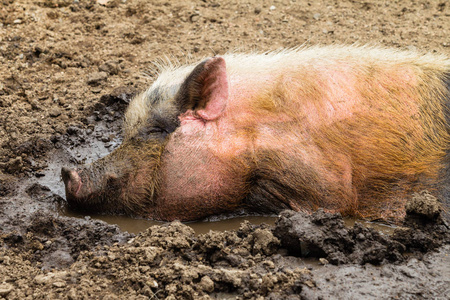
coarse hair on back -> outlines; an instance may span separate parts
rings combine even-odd
[[[450,59],[443,55],[435,54],[424,54],[417,51],[402,50],[369,45],[362,46],[351,45],[304,46],[265,52],[253,51],[249,53],[243,53],[229,52],[222,56],[225,60],[228,77],[238,76],[242,78],[253,78],[265,74],[279,74],[304,66],[311,66],[324,68],[337,63],[363,67],[368,66],[388,66],[392,67],[406,65],[414,66],[420,69],[427,69],[443,75],[450,72]],[[188,54],[184,65],[174,56],[165,56],[154,61],[155,69],[151,72],[158,76],[148,89],[134,98],[130,104],[125,114],[125,135],[133,135],[140,126],[145,123],[150,111],[161,105],[171,105],[182,83],[199,62],[205,59],[196,60]]]

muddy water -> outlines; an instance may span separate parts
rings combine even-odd
[[[241,223],[247,220],[251,223],[258,225],[264,223],[270,225],[274,225],[277,218],[275,217],[248,216],[244,217],[236,217],[224,220],[216,221],[204,221],[184,223],[194,229],[197,235],[207,233],[211,230],[216,231],[227,231],[239,229]],[[152,226],[164,224],[164,222],[156,221],[145,219],[137,219],[121,216],[95,215],[91,215],[87,217],[104,221],[110,224],[117,224],[121,230],[136,234],[143,231]],[[61,213],[66,216],[73,217],[84,218],[87,216],[74,213],[67,210]]]
[[[391,235],[394,231],[397,226],[377,222],[373,222],[360,219],[352,218],[344,218],[344,222],[347,227],[353,227],[354,224],[358,222],[359,223],[363,224],[365,227],[372,228],[387,235]]]
[[[245,220],[253,224],[258,225],[264,223],[273,226],[277,220],[277,216],[237,216],[226,219],[214,221],[213,220],[184,223],[194,229],[197,234],[203,234],[207,233],[211,230],[216,231],[224,231],[237,230]],[[160,225],[165,222],[156,221],[145,219],[137,219],[124,216],[94,215],[82,215],[66,210],[59,212],[65,216],[81,218],[85,218],[86,217],[101,220],[109,224],[116,224],[123,231],[136,234],[145,230],[154,225]],[[351,219],[349,218],[344,220],[346,227],[352,227],[357,222],[361,223],[367,227],[373,228],[380,232],[389,235],[393,233],[395,226],[388,225],[357,219]]]

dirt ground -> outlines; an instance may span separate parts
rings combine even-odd
[[[269,299],[394,299],[446,299],[450,293],[450,252],[448,224],[438,216],[421,214],[420,209],[412,209],[404,226],[396,228],[388,235],[361,225],[346,228],[341,217],[318,212],[310,216],[285,211],[273,226],[242,223],[239,229],[196,234],[191,227],[178,223],[156,225],[136,235],[90,217],[78,218],[67,216],[59,172],[61,166],[88,162],[106,154],[121,141],[120,124],[124,109],[132,97],[151,83],[155,76],[153,63],[159,60],[183,61],[234,51],[266,51],[303,45],[330,44],[369,44],[450,55],[450,4],[446,1],[331,1],[278,0],[266,1],[236,1],[38,0],[0,0],[0,298],[15,299]],[[432,197],[425,193],[413,199],[435,208]]]

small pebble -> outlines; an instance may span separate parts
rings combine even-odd
[[[2,283],[4,284],[0,284],[0,295],[1,297],[5,297],[12,291],[14,287],[11,284],[7,283]]]
[[[106,72],[93,72],[95,73],[91,73],[88,77],[87,83],[94,86],[98,85],[103,81],[107,79],[108,75]]]
[[[201,280],[199,284],[199,285],[201,288],[203,290],[207,292],[213,292],[214,290],[214,283],[211,279],[211,278],[207,276],[203,276]]]
[[[51,109],[49,112],[49,116],[53,118],[55,118],[61,115],[61,111],[59,109],[55,108]]]
[[[53,286],[58,288],[62,288],[66,286],[66,283],[62,281],[57,281],[52,284]]]
[[[194,14],[189,17],[191,18],[189,18],[192,23],[194,23],[198,21],[200,17],[198,14]]]

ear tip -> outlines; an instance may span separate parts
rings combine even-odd
[[[211,58],[216,61],[221,61],[225,62],[225,59],[221,56],[215,56]]]
[[[224,58],[220,56],[215,56],[210,58],[206,61],[206,65],[209,66],[214,66],[225,67],[226,63]]]

